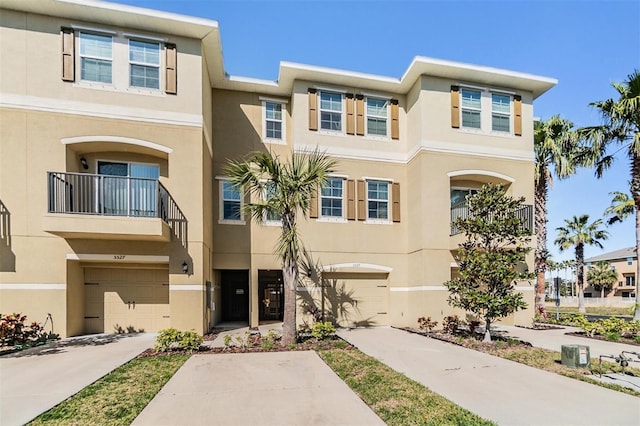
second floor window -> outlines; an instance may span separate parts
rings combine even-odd
[[[283,122],[282,107],[284,106],[280,103],[265,101],[264,106],[265,121],[264,128],[265,133],[264,137],[267,139],[283,140]]]
[[[343,179],[334,177],[328,178],[327,182],[321,189],[321,217],[327,217],[339,218],[343,217]]]
[[[113,58],[112,37],[108,35],[95,34],[82,32],[80,35],[80,66],[81,80],[108,84],[112,84],[112,62]]]
[[[510,106],[511,102],[511,97],[507,95],[493,93],[491,96],[492,100],[492,131],[510,132],[510,118],[511,110]]]
[[[367,219],[380,220],[389,220],[389,183],[381,181],[367,181]]]
[[[635,286],[635,275],[625,275],[625,286]]]
[[[320,127],[322,130],[337,131],[342,131],[342,95],[338,93],[322,92],[320,94]]]
[[[367,98],[366,103],[367,125],[367,135],[383,136],[387,136],[388,106],[389,101],[384,99]]]
[[[129,40],[130,83],[130,87],[137,87],[151,89],[160,89],[160,44],[155,42],[151,42],[136,40]]]
[[[282,219],[281,214],[273,212],[269,212],[265,214],[264,219],[265,223],[272,224],[280,224]],[[274,184],[270,183],[265,185],[265,196],[264,194],[265,202],[276,196],[276,188]]]
[[[242,220],[241,205],[241,193],[230,181],[221,181],[222,209],[222,220],[229,221],[238,221]]]
[[[481,92],[467,89],[461,89],[461,95],[462,127],[481,129]]]

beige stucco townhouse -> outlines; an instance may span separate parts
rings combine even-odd
[[[244,321],[253,325],[282,318],[282,276],[272,248],[280,230],[278,217],[267,217],[259,224],[242,215],[241,205],[248,200],[229,184],[224,171],[226,161],[256,151],[270,151],[285,157],[292,152],[319,148],[338,160],[338,168],[318,194],[300,229],[303,241],[322,270],[322,282],[306,283],[299,287],[300,321],[310,319],[305,309],[313,304],[341,326],[374,325],[414,325],[417,317],[429,315],[437,320],[456,311],[448,306],[444,283],[458,272],[453,254],[463,237],[450,227],[452,218],[464,212],[464,197],[487,182],[502,182],[512,196],[524,196],[528,205],[522,212],[531,224],[533,196],[533,101],[557,83],[553,78],[416,56],[400,79],[286,62],[281,63],[277,82],[229,76],[224,71],[218,27],[215,21],[102,2],[84,2],[3,0],[0,18],[0,238],[0,313],[21,312],[42,323],[50,313],[56,332],[64,336],[131,330],[156,331],[170,326],[204,333],[221,321]],[[528,324],[533,312],[531,308],[505,320]],[[518,287],[532,306],[533,285],[524,281]]]

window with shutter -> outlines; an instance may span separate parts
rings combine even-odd
[[[61,28],[62,42],[62,80],[71,82],[75,81],[75,43],[74,30],[71,28],[66,28]]]
[[[318,125],[317,102],[317,93],[316,89],[308,88],[308,107],[309,115],[308,113],[309,126],[309,130],[316,131],[318,130]]]
[[[168,94],[177,94],[177,48],[175,44],[166,43],[165,46],[165,80],[166,78],[165,87],[165,92]]]

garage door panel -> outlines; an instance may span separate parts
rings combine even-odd
[[[353,279],[354,274],[350,274],[343,279],[339,276],[333,275],[325,294],[329,307],[332,311],[339,326],[348,327],[374,325],[388,325],[388,286],[386,280],[370,279]]]
[[[85,281],[90,283],[85,286],[85,332],[101,332],[156,331],[169,326],[169,300],[168,271],[160,269],[86,268],[85,269]]]

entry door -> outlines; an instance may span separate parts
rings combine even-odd
[[[223,270],[221,274],[222,310],[222,321],[249,321],[249,272],[246,270]]]
[[[284,314],[284,291],[282,271],[278,270],[272,271],[264,271],[262,270],[258,272],[259,292],[259,320],[271,320],[282,321]]]

